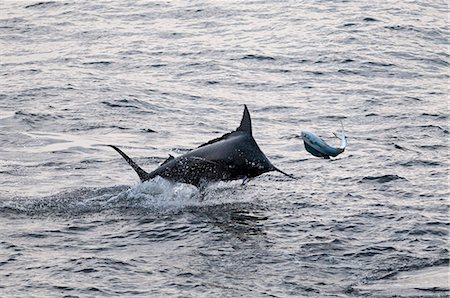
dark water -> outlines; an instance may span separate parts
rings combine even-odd
[[[1,1],[0,14],[0,297],[267,297],[308,296],[445,297],[449,296],[448,271],[449,200],[448,9],[446,1],[358,1],[156,2],[115,0],[51,2]],[[295,181],[271,172],[241,187],[240,182],[219,183],[202,190],[157,179],[141,184],[124,160],[104,144],[118,144],[149,171],[171,154],[177,155],[238,127],[244,103],[248,105],[253,118],[254,137],[274,165],[301,178]],[[317,159],[305,152],[299,135],[301,130],[312,130],[332,142],[331,131],[339,128],[342,119],[350,142],[347,151],[332,161]]]

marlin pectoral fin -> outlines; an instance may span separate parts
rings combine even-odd
[[[274,166],[273,165],[273,170],[274,170],[289,177],[293,179],[299,179],[294,176],[283,171],[279,169]]]

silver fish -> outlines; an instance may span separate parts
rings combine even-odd
[[[317,157],[322,157],[326,159],[330,159],[330,156],[335,157],[345,151],[348,143],[342,127],[342,133],[333,132],[334,136],[341,140],[341,143],[339,147],[334,147],[329,145],[322,139],[313,133],[312,132],[304,131],[301,132],[301,136],[304,142],[305,148],[308,152]]]

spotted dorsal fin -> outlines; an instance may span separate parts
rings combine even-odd
[[[244,110],[242,119],[240,125],[236,130],[237,131],[241,131],[246,132],[251,135],[252,135],[252,128],[250,115],[248,109],[246,105],[244,105]]]

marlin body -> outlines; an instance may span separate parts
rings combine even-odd
[[[277,171],[293,178],[293,176],[285,173],[274,166],[271,163],[258,146],[252,135],[252,128],[250,115],[246,105],[240,125],[235,131],[226,134],[219,138],[212,140],[185,154],[175,158],[171,156],[152,172],[148,173],[141,168],[130,158],[125,153],[115,146],[111,145],[132,167],[136,171],[142,182],[149,180],[157,176],[163,177],[173,181],[191,184],[198,186],[211,181],[228,181],[240,179],[246,180],[271,171]]]

